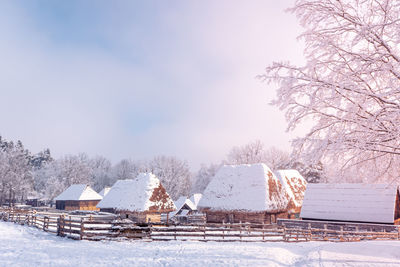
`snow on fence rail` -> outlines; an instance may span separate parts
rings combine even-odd
[[[284,235],[285,241],[339,241],[349,241],[372,240],[400,240],[400,227],[396,225],[375,224],[326,221],[302,220],[278,219],[278,226],[283,228],[285,232]]]
[[[38,228],[44,231],[56,234],[60,236],[80,240],[112,240],[139,239],[153,241],[186,240],[227,242],[239,241],[244,242],[272,242],[276,241],[297,242],[317,240],[322,241],[340,241],[381,240],[400,240],[400,230],[398,226],[388,225],[356,224],[348,223],[326,222],[294,220],[278,220],[278,225],[247,223],[239,223],[231,224],[227,223],[217,224],[192,224],[178,225],[156,224],[137,225],[128,220],[116,220],[114,216],[90,215],[76,215],[61,213],[39,212],[28,210],[0,209],[0,219]]]

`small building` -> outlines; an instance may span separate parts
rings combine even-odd
[[[33,207],[38,207],[45,206],[46,204],[46,199],[42,198],[40,198],[39,194],[36,193],[36,192],[32,192],[28,194],[26,200],[25,199],[25,204],[30,206]]]
[[[173,201],[168,194],[158,178],[154,175],[150,173],[140,173],[135,179],[119,180],[113,185],[108,193],[97,206],[101,211],[117,213],[121,215],[122,218],[128,218],[136,222],[144,223],[153,222],[161,222],[161,213],[168,213],[176,209]]]
[[[279,170],[274,173],[284,187],[289,198],[288,208],[289,217],[298,218],[302,205],[307,184],[307,182],[301,174],[296,170]]]
[[[209,184],[205,190],[199,204],[199,210],[206,214],[206,218],[207,222],[211,222],[220,223],[224,222],[237,223],[242,222],[265,223],[275,223],[278,218],[288,218],[287,208],[289,199],[284,187],[277,177],[273,173],[265,164],[253,164],[251,165],[229,165],[221,167]]]
[[[300,216],[303,220],[314,220],[333,221],[367,223],[396,224],[400,224],[400,210],[399,189],[397,185],[381,184],[308,184],[306,189]]]
[[[56,209],[63,210],[100,210],[96,206],[102,198],[100,195],[89,186],[85,184],[74,184],[67,188],[67,189],[54,199],[56,202]]]
[[[169,213],[169,219],[176,222],[185,223],[187,222],[187,216],[192,214],[192,213],[196,211],[196,208],[192,201],[185,196],[181,196],[179,199],[174,202],[176,209],[176,210]]]
[[[104,198],[105,195],[108,194],[108,193],[110,190],[112,188],[107,186],[103,188],[99,193],[99,195],[100,195]]]

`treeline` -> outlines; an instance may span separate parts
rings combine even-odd
[[[274,148],[266,149],[259,140],[241,147],[235,147],[227,154],[227,158],[216,164],[204,165],[195,173],[191,172],[187,161],[171,156],[157,156],[149,160],[140,160],[124,159],[113,165],[110,160],[102,156],[90,157],[84,153],[76,155],[66,155],[57,159],[52,158],[49,148],[35,154],[24,148],[21,141],[14,142],[5,140],[0,137],[0,204],[7,202],[22,202],[28,198],[45,198],[51,200],[72,184],[89,184],[98,192],[106,186],[111,186],[119,179],[133,179],[141,172],[151,172],[157,175],[173,199],[177,199],[180,196],[203,191],[222,164],[247,164],[263,162],[273,169],[296,168],[304,175],[309,182],[318,182],[323,174],[322,164],[309,166],[291,159],[290,154]]]

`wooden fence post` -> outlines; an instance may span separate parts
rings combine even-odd
[[[83,218],[81,218],[80,227],[81,225],[80,229],[81,227],[80,232],[80,240],[82,240],[84,233],[84,222]]]
[[[71,215],[70,217],[69,215],[69,228],[71,234],[72,226]]]
[[[60,224],[61,228],[61,236],[64,237],[65,235],[65,216],[63,215],[61,215],[61,226]]]
[[[223,219],[222,225],[223,223],[222,237],[223,241],[224,239],[225,225],[224,220]]]
[[[42,230],[45,231],[46,219],[47,216],[45,216],[44,215],[43,220]]]
[[[341,241],[344,241],[344,237],[343,234],[344,236],[343,231],[343,226],[340,226],[340,236],[339,236]]]
[[[174,240],[177,240],[177,234],[176,227],[176,223],[174,226]]]
[[[61,223],[60,218],[61,220],[61,216],[57,218],[57,236],[61,236],[61,226],[60,228],[61,224],[60,226]]]
[[[240,241],[242,241],[242,223],[240,220],[239,226],[240,230],[239,234],[240,238]]]
[[[264,225],[265,225],[263,220],[262,225],[262,241],[265,241],[265,236]]]

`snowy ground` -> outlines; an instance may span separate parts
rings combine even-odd
[[[0,222],[0,266],[322,266],[400,266],[400,241],[377,241],[346,243],[315,242],[301,243],[232,243],[171,241],[167,242],[102,242],[76,241],[58,237],[30,227],[16,225],[12,223]]]

